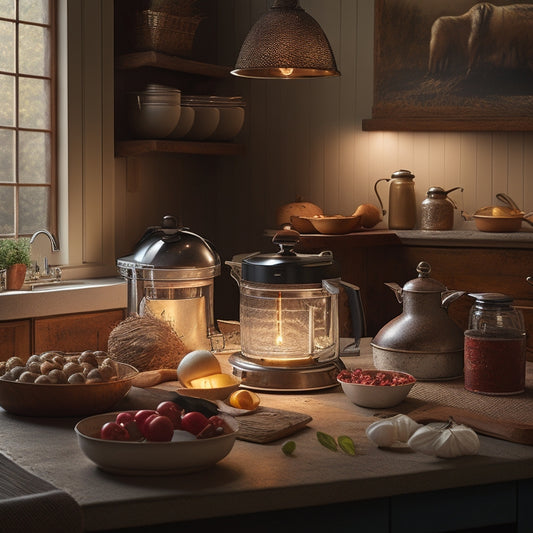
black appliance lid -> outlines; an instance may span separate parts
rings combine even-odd
[[[325,251],[318,254],[299,254],[294,251],[294,247],[300,239],[300,234],[293,230],[281,230],[274,235],[272,242],[280,246],[280,250],[276,253],[252,255],[243,259],[241,272],[242,280],[269,284],[311,284],[320,283],[326,279],[334,279],[340,276],[339,268],[330,251]]]

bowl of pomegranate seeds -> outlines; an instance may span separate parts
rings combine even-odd
[[[344,393],[349,398],[351,402],[362,407],[373,408],[388,408],[397,405],[406,399],[416,380],[412,375],[403,372],[386,370],[364,369],[357,368],[352,370],[344,369],[337,375],[337,380],[341,386]]]

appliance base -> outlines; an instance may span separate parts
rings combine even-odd
[[[337,375],[345,366],[339,358],[324,362],[318,362],[312,365],[295,367],[287,367],[279,366],[275,367],[263,366],[245,356],[240,352],[236,352],[229,356],[229,361],[233,368],[233,374],[243,380],[240,387],[268,392],[291,392],[317,390],[338,386]]]

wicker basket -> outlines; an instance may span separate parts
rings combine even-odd
[[[145,10],[137,13],[137,20],[134,46],[137,51],[151,50],[184,57],[191,57],[194,39],[197,29],[204,17],[198,16],[185,17],[172,15],[162,12],[149,10]]]
[[[158,12],[162,12],[170,15],[184,17],[190,17],[198,14],[198,9],[197,0],[138,0],[136,6],[137,11],[149,10]]]

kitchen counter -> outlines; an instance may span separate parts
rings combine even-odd
[[[268,512],[269,528],[274,527],[271,520],[297,518],[299,529],[325,520],[336,528],[357,526],[357,531],[407,531],[411,532],[455,531],[461,528],[518,522],[523,531],[531,531],[533,515],[529,502],[533,492],[533,447],[480,435],[481,447],[479,455],[446,460],[422,455],[405,448],[379,449],[370,443],[363,432],[377,411],[354,406],[344,395],[339,387],[319,391],[300,393],[259,393],[262,405],[306,413],[314,418],[306,428],[289,437],[297,443],[293,457],[281,453],[281,441],[259,444],[238,440],[230,454],[210,470],[180,476],[140,477],[113,475],[101,471],[80,452],[74,431],[75,419],[49,419],[13,416],[0,409],[0,439],[3,454],[30,472],[70,494],[81,507],[87,531],[108,530],[137,526],[150,526],[147,530],[153,531],[156,524],[212,519],[212,527],[237,529],[239,522],[260,532],[260,522],[250,523],[238,519],[228,525],[222,517]],[[316,431],[351,436],[356,445],[356,456],[331,451],[318,443]],[[362,339],[361,355],[343,359],[349,368],[371,365],[369,339]],[[149,392],[133,388],[119,407],[126,409],[138,403]],[[227,369],[227,355],[220,355],[221,365]]]

